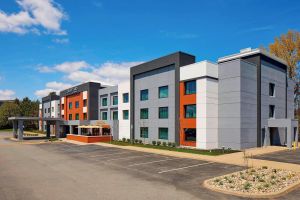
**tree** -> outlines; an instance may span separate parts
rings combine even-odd
[[[300,75],[299,71],[300,63],[300,32],[290,30],[285,34],[283,34],[279,37],[275,38],[275,39],[274,43],[269,45],[270,54],[271,53],[287,62],[288,68],[288,76],[296,82],[296,85],[294,89],[294,100],[296,107],[297,111],[299,109],[300,99]],[[300,119],[300,112],[295,112],[297,116],[298,119]]]
[[[12,102],[5,102],[0,108],[0,127],[4,128],[9,126],[9,122],[8,119],[9,117],[18,116],[20,115],[20,109],[18,105],[16,103]]]
[[[281,35],[280,37],[276,38],[274,43],[269,45],[270,53],[271,53],[280,58],[281,58],[287,62],[288,68],[288,74],[291,79],[297,80],[299,79],[299,75],[300,55],[300,33],[295,31],[290,30],[285,34]]]

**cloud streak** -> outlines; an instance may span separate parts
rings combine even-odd
[[[0,100],[10,100],[15,98],[15,92],[12,90],[0,90]]]
[[[63,11],[60,5],[56,3],[52,0],[16,0],[16,2],[19,6],[22,9],[17,13],[8,14],[1,10],[0,11],[0,32],[14,33],[21,34],[32,33],[39,34],[43,33],[50,34],[62,35],[66,35],[67,33],[66,31],[61,29],[61,24],[63,20],[67,19],[67,15]]]

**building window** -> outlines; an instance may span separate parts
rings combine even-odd
[[[148,119],[148,108],[143,108],[141,109],[140,110],[140,119]]]
[[[185,114],[185,118],[196,118],[196,106],[195,104],[193,105],[185,105],[184,108]]]
[[[76,101],[75,104],[75,108],[79,108],[79,101]]]
[[[161,86],[163,87],[159,87],[159,98],[168,98],[168,86]]]
[[[269,96],[274,97],[275,95],[275,84],[273,83],[269,83]]]
[[[102,120],[107,120],[107,112],[102,112],[102,117],[101,115]]]
[[[64,104],[61,104],[61,110],[64,110]]]
[[[83,113],[83,119],[86,120],[87,120],[87,113]]]
[[[168,140],[168,128],[159,128],[159,136],[158,137],[159,139]]]
[[[51,107],[51,112],[54,112],[54,107]]]
[[[184,137],[185,141],[196,141],[196,129],[194,128],[185,128],[184,131]]]
[[[107,98],[102,98],[101,106],[102,105],[103,106],[107,106]]]
[[[124,120],[128,120],[129,118],[129,111],[127,110],[123,110],[123,118]]]
[[[86,107],[87,105],[87,100],[85,100],[87,99],[83,100],[83,107]]]
[[[72,109],[72,102],[70,102],[69,105],[69,109]]]
[[[269,118],[275,118],[275,106],[273,105],[269,105]]]
[[[118,120],[118,111],[113,111],[113,120]]]
[[[140,100],[143,101],[148,100],[148,89],[144,89],[146,90],[141,90],[140,93]]]
[[[45,113],[47,113],[47,109],[44,109]]]
[[[129,94],[128,93],[124,93],[123,96],[123,103],[128,103],[129,101]]]
[[[50,108],[48,108],[48,113],[50,113]]]
[[[72,114],[69,114],[69,120],[72,120]]]
[[[140,137],[143,138],[148,138],[148,127],[140,127]]]
[[[75,118],[75,120],[79,120],[79,115],[80,114],[76,113]]]
[[[118,96],[113,96],[113,105],[118,105]]]
[[[168,107],[159,107],[159,119],[167,119],[168,117]]]
[[[192,81],[188,81],[184,83],[185,90],[185,94],[187,95],[191,94],[195,94],[196,92],[196,81],[194,80]]]
[[[64,118],[64,115],[62,115],[61,118]]]

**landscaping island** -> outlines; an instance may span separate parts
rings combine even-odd
[[[192,148],[177,147],[175,143],[168,142],[152,141],[152,144],[144,144],[142,140],[134,140],[124,139],[122,140],[115,140],[105,143],[109,143],[114,145],[125,146],[131,146],[147,148],[158,149],[172,151],[188,153],[205,155],[214,156],[228,154],[238,152],[240,151],[229,149],[220,149],[204,150]]]
[[[277,197],[292,190],[300,184],[300,174],[292,171],[280,169],[275,169],[269,168],[265,166],[260,168],[253,168],[238,172],[222,176],[207,180],[204,182],[204,186],[212,190],[228,194],[240,196],[244,197],[261,198],[272,198]]]

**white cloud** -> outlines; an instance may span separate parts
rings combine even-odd
[[[0,90],[0,100],[10,100],[15,98],[15,92],[11,90]]]
[[[60,91],[70,87],[72,87],[72,85],[71,84],[59,82],[53,81],[54,82],[50,82],[46,83],[46,88],[44,89],[35,91],[35,95],[40,98],[44,97],[48,95],[49,95],[50,92],[56,92],[58,94]]]
[[[21,10],[17,13],[8,14],[0,10],[0,32],[9,32],[13,33],[24,34],[30,32],[37,33],[35,34],[40,34],[43,29],[45,33],[51,33],[59,35],[66,35],[67,33],[66,31],[61,29],[62,20],[67,19],[67,15],[63,11],[60,5],[56,3],[52,0],[16,0],[17,4],[20,6]]]
[[[40,72],[43,73],[48,73],[58,71],[58,72],[69,73],[83,69],[89,68],[90,65],[84,61],[78,61],[74,62],[65,62],[51,67],[47,66],[40,66],[36,69]]]
[[[69,43],[69,39],[67,38],[60,38],[62,39],[57,38],[52,40],[54,43],[61,44],[68,44]]]

